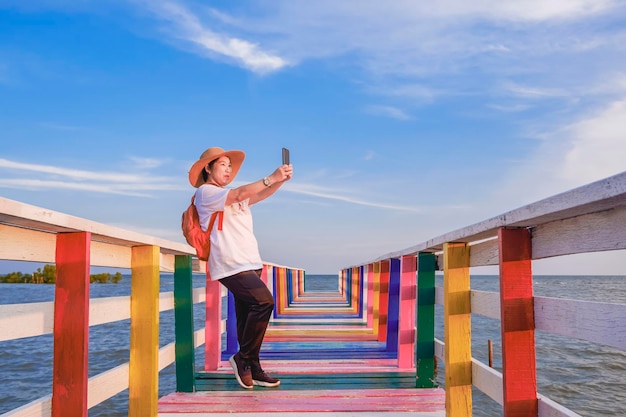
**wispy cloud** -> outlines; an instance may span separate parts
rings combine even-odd
[[[537,137],[538,145],[534,151],[523,159],[515,162],[515,168],[503,176],[504,185],[495,188],[497,190],[496,201],[506,201],[513,204],[536,200],[613,175],[626,171],[626,121],[626,97],[595,109],[591,109],[576,116],[568,123],[560,125],[555,124],[552,129]],[[518,201],[522,195],[525,201]]]
[[[203,21],[202,16],[208,21],[208,16],[194,13],[189,7],[177,2],[160,0],[156,1],[147,1],[142,3],[148,8],[163,22],[169,24],[163,31],[175,39],[195,46],[199,52],[221,59],[228,59],[256,73],[263,74],[276,71],[290,64],[285,59],[276,54],[264,49],[257,43],[224,33],[218,33],[210,28],[210,23]]]
[[[450,94],[450,92],[445,92],[441,90],[437,90],[431,87],[414,83],[407,84],[401,84],[395,85],[389,88],[386,88],[379,92],[380,94],[411,99],[417,99],[423,102],[431,102],[436,98],[445,95]]]
[[[368,161],[373,160],[376,156],[376,155],[375,151],[370,151],[372,150],[368,151],[367,151],[363,157],[363,160]]]
[[[407,206],[392,204],[385,202],[370,201],[356,197],[349,196],[346,192],[338,190],[335,192],[327,187],[320,187],[316,185],[299,183],[297,184],[287,184],[283,187],[285,191],[325,199],[339,201],[351,204],[387,209],[412,212],[423,212],[422,208],[414,206]]]
[[[479,15],[485,17],[496,19],[504,19],[514,21],[537,21],[571,19],[605,11],[618,3],[612,0],[555,0],[548,2],[542,0],[512,1],[484,0],[465,2],[461,0],[449,0],[436,3],[432,15],[449,13],[467,16]]]
[[[153,191],[177,191],[183,189],[187,189],[186,185],[181,185],[178,179],[149,174],[119,173],[80,170],[44,165],[17,162],[6,159],[0,158],[0,168],[13,172],[21,172],[50,175],[54,178],[12,178],[0,177],[0,188],[28,189],[33,190],[77,190],[108,194],[144,197],[154,197]],[[388,202],[378,202],[351,196],[345,190],[333,189],[312,184],[295,182],[286,184],[282,189],[289,192],[327,200],[339,201],[350,204],[400,211],[417,212],[423,212],[423,208],[393,204]],[[158,160],[144,159],[149,167],[158,167],[160,164]],[[232,186],[239,186],[245,184],[237,180]],[[142,158],[133,158],[138,161]]]
[[[314,2],[299,0],[278,0],[271,2],[255,4],[254,13],[231,16],[226,10],[219,13],[224,36],[230,31],[236,33],[245,32],[252,43],[261,45],[294,65],[302,61],[333,57],[340,63],[344,56],[350,59],[350,75],[368,94],[396,98],[385,106],[371,108],[372,113],[402,120],[411,120],[405,109],[461,95],[478,95],[488,91],[494,92],[498,100],[514,97],[525,100],[566,99],[593,83],[602,82],[605,73],[623,67],[624,61],[619,59],[600,65],[594,61],[598,51],[620,48],[624,36],[609,24],[597,24],[594,18],[601,16],[614,21],[616,28],[626,9],[623,3],[613,0],[558,0],[547,2],[543,0],[515,1],[481,0],[469,2],[462,0],[445,0],[432,5],[413,1],[376,2],[319,0]],[[583,105],[572,100],[567,106]]]
[[[376,105],[367,106],[364,110],[367,113],[374,115],[382,116],[391,118],[399,120],[411,120],[414,118],[408,114],[404,111],[396,107],[390,106]]]
[[[152,169],[157,168],[163,165],[163,160],[154,158],[134,157],[130,156],[129,159],[135,166],[136,168],[141,169]]]
[[[4,169],[12,174],[12,178],[0,177],[0,187],[36,190],[40,189],[51,190],[84,190],[99,193],[127,195],[147,197],[151,196],[150,192],[162,190],[178,190],[182,187],[176,179],[144,173],[140,174],[81,170],[45,165],[18,162],[0,158],[0,169]],[[21,172],[26,175],[35,174],[37,178],[20,177]],[[43,178],[38,174],[46,174],[51,178]],[[151,165],[158,166],[154,159]]]
[[[29,190],[76,190],[117,195],[123,195],[141,197],[151,197],[150,193],[145,193],[139,192],[137,187],[132,184],[126,184],[122,185],[117,183],[111,184],[82,183],[74,182],[48,180],[26,179],[6,179],[0,178],[0,188],[28,189]]]
[[[590,182],[619,173],[626,170],[626,99],[614,103],[595,114],[570,126],[565,129],[571,138],[571,149],[565,154],[560,170],[560,176],[566,180],[578,183]]]
[[[523,104],[489,104],[488,107],[499,111],[509,113],[513,113],[522,112],[529,109],[530,107],[529,105]]]
[[[113,181],[117,182],[136,183],[146,181],[146,176],[113,172],[104,172],[80,170],[73,169],[48,165],[33,164],[18,162],[0,158],[0,168],[6,168],[14,170],[26,171],[38,173],[52,174],[74,180]],[[153,178],[150,182],[157,182],[164,179]]]
[[[562,89],[546,87],[537,87],[525,86],[513,83],[508,83],[502,88],[512,96],[530,99],[562,98],[571,96],[572,93],[566,90]]]

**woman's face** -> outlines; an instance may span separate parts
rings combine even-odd
[[[208,167],[206,168],[208,173],[208,182],[212,182],[216,184],[221,187],[225,186],[230,182],[231,174],[231,164],[229,156],[222,156],[213,162],[210,168]]]

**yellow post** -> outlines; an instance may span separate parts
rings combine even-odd
[[[132,248],[131,267],[131,318],[130,341],[129,394],[129,417],[156,417],[158,413],[158,362],[159,340],[159,306],[160,274],[159,270],[160,248],[156,246],[138,246]]]
[[[463,417],[472,417],[472,382],[471,359],[471,315],[470,292],[470,276],[469,272],[470,250],[466,243],[444,243],[444,322],[445,356],[446,416]]]

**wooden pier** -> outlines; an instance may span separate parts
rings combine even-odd
[[[356,273],[346,273],[337,278],[337,292],[306,292],[306,277],[303,271],[285,267],[265,265],[261,277],[276,296],[275,311],[264,341],[261,358],[265,371],[281,379],[281,386],[273,388],[256,387],[251,391],[243,390],[235,380],[228,358],[237,351],[235,321],[233,308],[228,308],[228,317],[219,317],[226,322],[226,342],[206,345],[208,359],[219,356],[219,362],[207,361],[204,365],[205,371],[179,376],[180,380],[193,377],[193,383],[188,385],[190,393],[177,392],[160,398],[158,408],[160,417],[186,415],[207,416],[236,413],[263,413],[278,412],[282,415],[298,415],[304,413],[370,413],[374,415],[409,413],[419,416],[445,416],[445,391],[435,385],[433,366],[420,376],[428,381],[427,388],[418,388],[418,375],[414,365],[415,337],[415,322],[406,320],[400,325],[400,275],[384,267],[371,276],[369,291],[359,283],[368,281]],[[401,332],[410,332],[402,344],[411,355],[400,362],[398,337]],[[231,305],[233,297],[217,287],[220,294],[209,298],[225,300]],[[404,306],[410,310],[405,316],[415,315],[415,296],[408,295],[411,303]],[[406,292],[413,294],[414,280],[404,282]],[[415,275],[417,265],[414,258],[412,271],[404,272]],[[188,360],[193,360],[193,353],[188,351]],[[186,369],[196,369],[195,365],[189,364]]]
[[[305,270],[266,262],[262,274],[275,297],[276,306],[260,358],[266,371],[281,377],[281,387],[244,390],[237,385],[226,359],[237,350],[232,301],[219,283],[207,282],[205,288],[192,288],[192,274],[202,272],[207,265],[195,259],[190,246],[143,235],[0,197],[0,259],[56,264],[55,302],[0,305],[0,350],[5,341],[53,335],[52,390],[0,416],[87,417],[91,408],[128,389],[128,416],[194,417],[227,414],[238,416],[274,413],[295,416],[337,415],[399,415],[471,417],[473,388],[480,391],[502,406],[504,416],[576,417],[580,415],[537,392],[535,330],[626,351],[626,305],[534,296],[531,268],[534,260],[575,254],[626,249],[626,172],[561,194],[360,264],[346,266],[338,275],[338,291],[319,293],[307,291]],[[89,327],[130,319],[130,362],[88,378]],[[497,370],[473,358],[471,339],[473,314],[500,321],[502,366]],[[89,273],[92,266],[130,269],[131,296],[90,299]],[[476,291],[470,287],[472,266],[498,266],[500,292]],[[159,312],[175,310],[175,342],[159,347]],[[159,371],[176,363],[176,391],[158,398]],[[193,305],[205,302],[205,328],[194,329]],[[174,272],[174,293],[159,293],[160,275]],[[443,321],[444,341],[434,338],[435,319]],[[435,286],[435,273],[443,272],[443,286]],[[204,348],[203,363],[196,363],[195,351]],[[435,318],[435,305],[442,306],[442,318]],[[435,382],[436,363],[439,367],[441,387]]]

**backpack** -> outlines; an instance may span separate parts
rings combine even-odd
[[[211,216],[207,231],[203,231],[200,225],[198,213],[194,203],[195,199],[195,194],[191,199],[191,203],[187,209],[182,214],[182,224],[181,226],[183,234],[188,244],[195,248],[199,260],[208,261],[210,250],[210,234],[215,222],[217,216],[220,215],[220,220],[218,226],[218,230],[222,230],[223,211],[214,212]]]

